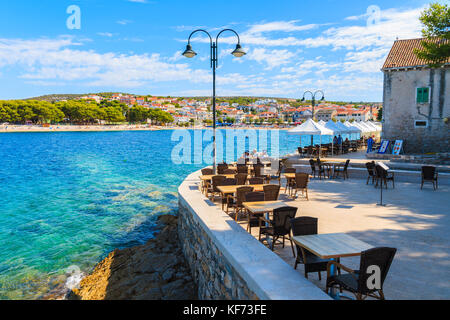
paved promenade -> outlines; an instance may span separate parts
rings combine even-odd
[[[437,191],[433,191],[432,186],[428,185],[421,191],[419,183],[396,183],[395,190],[390,186],[383,194],[386,207],[376,206],[379,201],[379,190],[370,185],[366,185],[365,180],[359,179],[341,180],[325,180],[312,179],[309,189],[309,201],[298,199],[288,204],[299,207],[297,215],[317,217],[319,221],[319,233],[346,233],[375,246],[385,246],[394,247],[398,249],[384,286],[386,299],[450,299],[450,220],[449,199],[450,190],[449,186],[441,186]],[[287,247],[276,246],[275,252],[290,265],[295,265],[291,249],[286,241]],[[322,272],[322,281],[317,280],[319,275],[311,273],[309,279],[324,290],[326,274]],[[357,269],[359,265],[359,258],[342,258],[341,263]],[[299,265],[298,272],[303,274],[303,267]],[[289,200],[285,194],[280,197]],[[254,227],[255,236],[258,231]]]

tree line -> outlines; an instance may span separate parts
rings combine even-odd
[[[108,123],[112,124],[125,122],[138,123],[145,122],[150,118],[153,123],[160,124],[170,123],[174,121],[173,117],[168,113],[159,109],[150,109],[137,105],[130,108],[125,104],[114,101],[103,101],[99,103],[91,101],[74,100],[51,103],[46,101],[28,100],[9,100],[5,101],[0,101],[0,123],[7,122],[17,124],[34,123],[32,124],[61,123],[85,124]]]

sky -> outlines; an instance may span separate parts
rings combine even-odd
[[[198,33],[192,37],[192,47],[199,54],[191,60],[182,56],[190,33],[197,28],[207,29],[214,38],[223,28],[233,28],[240,36],[242,46],[248,55],[237,59],[230,54],[237,43],[237,37],[229,32],[222,33],[218,41],[219,53],[219,66],[217,70],[217,96],[255,96],[301,98],[306,90],[323,90],[328,101],[382,101],[383,78],[380,69],[395,39],[417,38],[421,36],[421,26],[418,17],[430,1],[412,0],[350,0],[280,0],[276,1],[260,0],[192,0],[188,1],[174,0],[16,0],[0,2],[0,99],[16,99],[33,97],[46,94],[105,92],[119,92],[171,96],[210,96],[212,92],[212,74],[209,61],[209,39]]]

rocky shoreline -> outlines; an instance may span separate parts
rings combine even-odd
[[[177,230],[177,217],[172,215],[163,215],[158,218],[158,226],[160,230],[156,236],[144,245],[113,251],[102,261],[97,265],[91,273],[82,279],[78,288],[71,291],[66,298],[70,300],[175,300],[198,299],[198,290],[191,276],[190,271],[179,245]]]

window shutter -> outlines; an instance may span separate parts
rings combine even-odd
[[[422,92],[423,92],[422,88],[417,88],[417,95],[416,102],[418,103],[422,103]]]
[[[422,102],[424,103],[428,103],[429,101],[429,88],[423,88],[422,95]]]

